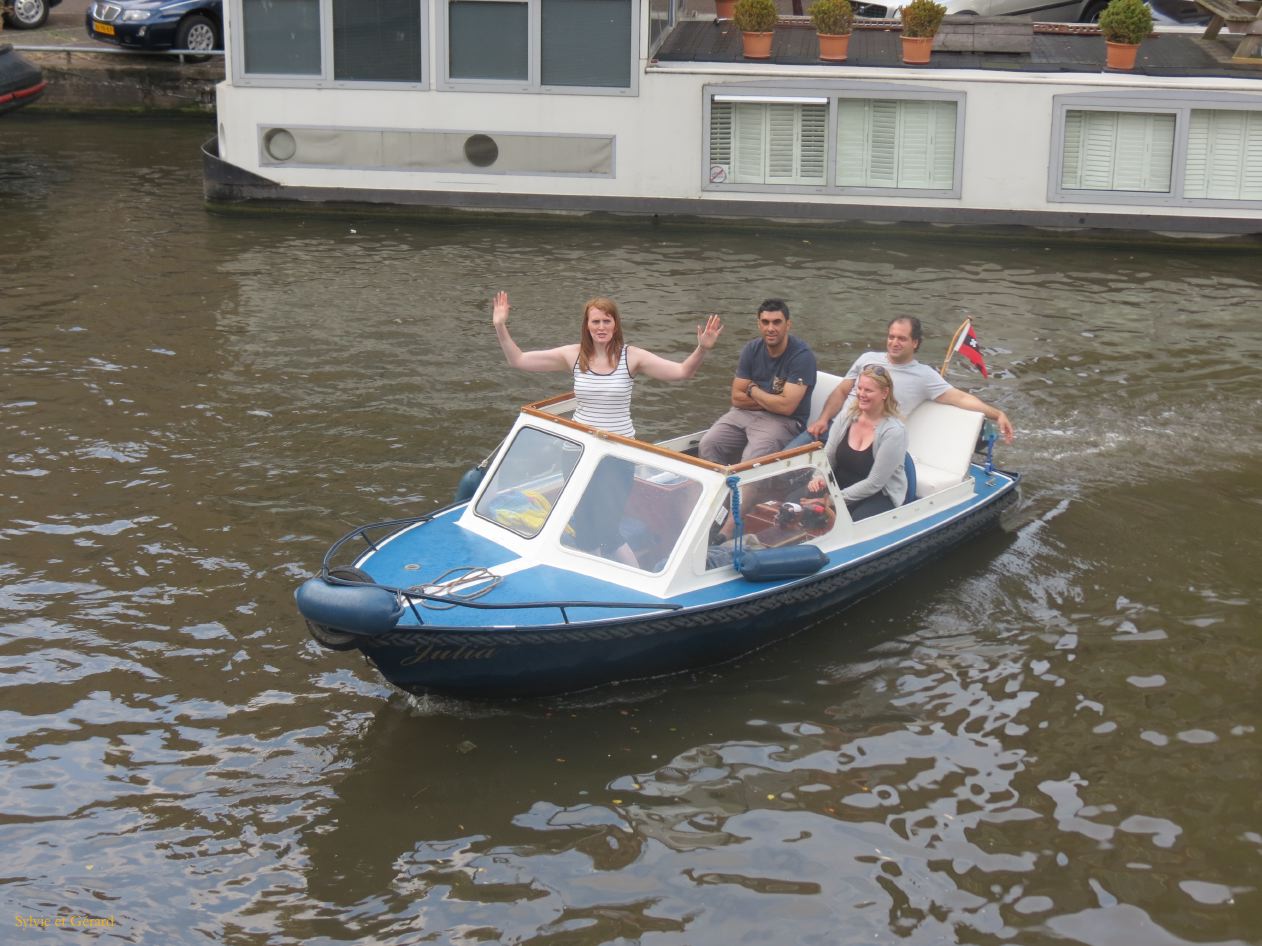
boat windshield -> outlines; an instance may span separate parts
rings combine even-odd
[[[812,478],[826,476],[821,468],[799,467],[741,485],[741,530],[746,548],[775,547],[809,542],[831,530],[836,520],[836,510],[831,493],[810,494],[806,486]],[[736,522],[730,515],[731,501],[729,496],[720,513],[721,528],[713,531],[707,556],[707,568],[713,569],[731,565],[735,554],[734,539]]]
[[[582,454],[581,444],[531,427],[523,427],[512,441],[474,508],[478,515],[497,523],[526,538],[532,538],[538,534],[547,521],[553,507],[572,474]]]
[[[649,572],[659,572],[664,569],[702,493],[699,481],[644,463],[637,463],[620,457],[606,456],[601,459],[588,482],[562,535],[561,542],[565,546]]]

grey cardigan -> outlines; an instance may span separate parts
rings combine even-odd
[[[883,491],[895,506],[903,505],[906,497],[907,483],[904,462],[907,451],[907,434],[905,424],[896,418],[887,416],[877,426],[873,442],[873,466],[866,478],[843,489],[842,498],[848,503],[854,503]],[[852,418],[845,418],[832,425],[826,445],[826,455],[831,466],[836,453],[851,426]]]

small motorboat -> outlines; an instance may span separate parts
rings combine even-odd
[[[320,574],[296,590],[297,605],[314,639],[331,650],[360,650],[390,682],[406,691],[482,698],[544,695],[684,671],[729,660],[794,634],[996,524],[1018,495],[1018,475],[993,468],[990,437],[984,458],[976,456],[983,415],[930,401],[908,418],[910,500],[893,511],[852,522],[818,442],[729,467],[697,458],[700,432],[653,444],[610,434],[571,420],[574,399],[569,393],[524,407],[470,497],[423,516],[365,525],[340,538],[325,555]],[[813,396],[813,417],[840,378],[820,372]],[[828,482],[826,495],[807,496],[806,483],[822,473]]]
[[[10,44],[0,44],[0,115],[4,114],[33,103],[42,95],[47,85],[39,68],[18,54]]]

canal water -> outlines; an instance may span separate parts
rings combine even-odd
[[[830,234],[617,222],[601,225],[324,214],[209,214],[200,199],[201,123],[52,118],[29,111],[0,122],[0,827],[3,943],[37,942],[41,922],[115,944],[653,943],[990,944],[1124,946],[1262,943],[1262,647],[1256,614],[1262,565],[1262,273],[1256,254],[1200,243],[1148,247],[1027,233],[1020,238],[884,228]],[[999,461],[1026,474],[1022,501],[1005,528],[782,645],[707,672],[544,701],[498,704],[410,698],[391,689],[356,655],[324,652],[307,638],[291,598],[331,541],[354,524],[424,511],[447,501],[460,474],[494,447],[521,403],[563,390],[565,378],[508,371],[490,329],[489,298],[499,288],[512,293],[514,333],[529,348],[575,340],[582,299],[603,293],[620,300],[632,342],[681,357],[708,311],[728,320],[719,348],[690,384],[639,383],[635,419],[646,440],[703,427],[722,410],[736,356],[763,296],[788,298],[796,330],[834,370],[881,341],[888,317],[913,312],[926,320],[925,362],[937,363],[964,311],[973,314],[993,377],[953,364],[950,378],[1007,410],[1019,433]]]

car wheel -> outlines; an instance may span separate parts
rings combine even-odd
[[[219,47],[219,39],[217,27],[213,21],[201,14],[193,14],[184,18],[180,23],[177,31],[175,44],[177,49],[186,49],[200,52],[213,50]]]
[[[1101,14],[1107,5],[1106,0],[1094,0],[1084,8],[1080,22],[1089,23],[1098,23]]]
[[[49,6],[46,0],[13,0],[11,11],[6,17],[6,21],[15,29],[34,29],[44,25],[48,18],[49,12]]]

